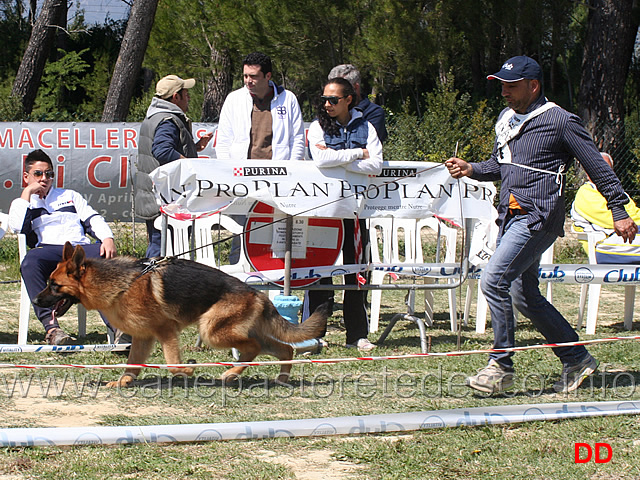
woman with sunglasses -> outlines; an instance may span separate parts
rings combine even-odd
[[[350,82],[342,78],[332,78],[325,84],[318,111],[318,118],[309,126],[308,139],[310,156],[318,168],[343,167],[347,171],[371,175],[378,175],[382,169],[382,147],[374,127],[363,118],[362,112],[353,108],[356,104],[356,94]],[[367,340],[368,330],[368,318],[366,310],[366,290],[348,290],[344,292],[343,313],[346,332],[346,346],[364,351],[372,350],[376,346]],[[360,252],[366,252],[369,237],[364,220],[360,220],[357,225],[354,219],[344,219],[343,264],[353,264],[361,262],[363,258],[356,258]],[[333,291],[308,291],[308,311],[313,312],[318,305],[333,297]],[[357,284],[357,274],[345,275],[345,284]],[[361,243],[361,249],[355,246],[356,236]],[[321,283],[331,284],[331,279],[321,279]]]
[[[343,166],[347,171],[376,175],[381,172],[382,164],[382,146],[372,125],[364,120],[362,112],[354,108],[356,104],[356,94],[349,80],[337,77],[330,80],[325,84],[317,114],[317,120],[310,125],[308,135],[309,151],[314,163],[320,168]]]

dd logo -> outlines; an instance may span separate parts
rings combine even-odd
[[[575,463],[588,463],[594,455],[595,450],[595,463],[607,463],[611,461],[612,457],[612,447],[607,443],[595,443],[593,449],[588,443],[575,443],[575,448],[574,459]],[[586,450],[586,457],[581,459],[581,450]],[[606,450],[606,457],[601,456],[602,449]]]

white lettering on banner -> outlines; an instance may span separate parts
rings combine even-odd
[[[132,207],[133,181],[136,171],[139,123],[22,122],[0,123],[0,163],[3,174],[2,188],[0,188],[0,211],[6,212],[12,200],[19,197],[24,186],[22,174],[26,155],[34,149],[43,149],[52,160],[56,174],[55,183],[56,188],[72,188],[91,200],[93,206],[110,221],[131,218]],[[215,129],[215,124],[193,124],[197,138]],[[210,143],[202,154],[214,156],[214,149]],[[102,203],[93,205],[99,198]]]
[[[257,168],[253,167],[244,167],[243,170],[242,176],[264,176],[268,175],[271,176],[275,175],[286,176],[287,174],[287,169],[284,167],[261,167]]]
[[[4,176],[0,196],[0,210],[6,212],[12,200],[19,197],[24,186],[23,177],[24,159],[29,152],[36,149],[43,149],[52,160],[56,176],[54,185],[58,188],[71,188],[82,194],[108,220],[125,220],[131,216],[132,179],[134,178],[137,155],[139,123],[9,122],[0,124],[0,162]]]
[[[418,169],[416,168],[407,168],[403,169],[395,168],[383,168],[381,174],[377,177],[384,178],[390,178],[411,177],[416,176]]]

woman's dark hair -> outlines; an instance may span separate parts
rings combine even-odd
[[[331,136],[337,136],[340,132],[340,128],[337,123],[336,119],[329,116],[324,107],[324,102],[320,101],[317,111],[318,122],[325,133]],[[351,96],[351,101],[348,106],[350,111],[356,104],[356,93],[351,83],[346,79],[339,77],[331,78],[324,84],[323,88],[330,84],[341,85],[341,96],[345,97],[347,96]]]

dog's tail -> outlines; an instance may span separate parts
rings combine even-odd
[[[288,321],[281,316],[273,306],[272,322],[270,322],[272,329],[272,335],[280,341],[289,344],[296,343],[311,339],[322,337],[326,332],[327,319],[332,313],[330,302],[325,302],[316,308],[312,315],[300,324],[294,324]]]

